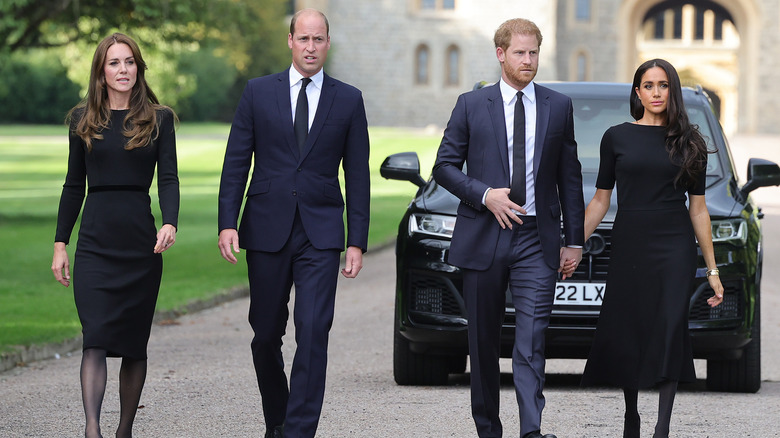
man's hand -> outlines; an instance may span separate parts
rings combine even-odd
[[[582,248],[577,248],[563,247],[561,249],[559,271],[562,275],[562,280],[564,280],[571,277],[576,269],[582,258]]]
[[[355,278],[358,274],[362,267],[362,249],[358,247],[353,246],[349,246],[346,251],[345,258],[345,267],[341,271],[342,275],[347,278]]]
[[[233,264],[237,264],[237,260],[233,252],[238,253],[240,252],[238,235],[236,229],[223,229],[219,234],[218,246],[221,254],[224,259]]]
[[[512,230],[512,221],[522,225],[522,221],[513,210],[525,215],[526,211],[520,206],[510,200],[508,196],[510,192],[510,188],[498,188],[488,190],[485,200],[485,206],[493,213],[502,229],[508,228]]]

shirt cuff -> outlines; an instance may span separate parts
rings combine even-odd
[[[482,203],[485,207],[486,205],[486,199],[487,193],[493,188],[489,187],[488,187],[483,194],[482,199]]]

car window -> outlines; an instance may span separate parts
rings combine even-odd
[[[578,154],[584,172],[598,172],[599,164],[601,139],[607,128],[626,122],[632,122],[633,118],[630,115],[628,100],[579,98],[573,98],[575,129],[575,136],[578,146]],[[690,104],[687,109],[691,123],[698,125],[701,132],[707,142],[708,149],[715,150],[713,131],[702,108]],[[707,185],[711,184],[713,179],[719,179],[722,175],[722,168],[717,154],[708,154]]]
[[[697,125],[707,144],[708,150],[713,151],[718,149],[714,142],[715,136],[714,132],[719,132],[721,127],[717,126],[715,131],[713,130],[703,109],[696,106],[688,105],[686,108],[691,123]],[[726,151],[717,151],[720,153],[714,154],[708,154],[707,173],[707,186],[719,179],[723,176],[723,172],[720,160],[718,155]]]
[[[578,98],[573,100],[574,113],[575,138],[578,145],[578,156],[585,172],[598,172],[600,155],[600,144],[603,134],[609,127],[633,120],[630,116],[628,100]]]

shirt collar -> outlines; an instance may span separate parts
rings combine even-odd
[[[292,87],[300,82],[303,77],[292,65],[289,69],[290,88]],[[318,89],[322,89],[322,85],[324,78],[324,73],[322,68],[316,74],[310,77],[312,80],[312,84],[316,86]]]
[[[499,81],[500,91],[505,105],[508,105],[513,102],[518,90],[517,90],[505,82],[503,78]],[[536,102],[535,101],[535,88],[533,80],[526,87],[521,90],[526,98],[532,103]]]

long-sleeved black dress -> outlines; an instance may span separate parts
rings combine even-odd
[[[60,201],[55,241],[68,243],[84,200],[86,183],[89,188],[84,205],[72,273],[75,302],[83,330],[83,348],[102,348],[111,356],[146,359],[146,350],[162,274],[162,255],[153,253],[157,234],[149,192],[157,166],[158,195],[162,214],[162,223],[177,226],[179,203],[179,189],[173,112],[161,108],[157,113],[159,134],[150,145],[130,150],[123,149],[127,141],[122,132],[122,125],[128,110],[113,110],[109,126],[101,132],[103,139],[93,140],[91,152],[73,130],[81,113],[75,113],[71,124],[68,169]]]
[[[634,389],[648,388],[664,380],[695,381],[691,343],[688,328],[688,312],[691,288],[697,265],[697,252],[694,231],[686,203],[686,194],[703,195],[705,191],[705,175],[702,171],[693,187],[675,186],[674,179],[679,169],[670,159],[665,146],[665,127],[626,123],[609,128],[602,138],[600,167],[596,188],[611,189],[617,184],[618,209],[612,233],[612,247],[605,294],[594,340],[583,376],[582,385],[605,384]]]

